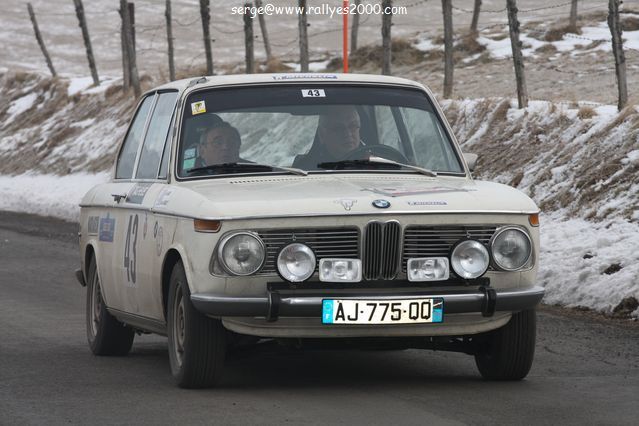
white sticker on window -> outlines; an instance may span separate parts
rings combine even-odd
[[[303,98],[304,97],[326,97],[324,89],[303,89],[301,90]]]
[[[188,159],[196,157],[196,149],[194,148],[189,148],[184,151],[184,159]]]
[[[192,115],[196,115],[198,114],[205,113],[206,112],[205,101],[199,101],[191,104],[192,111]]]

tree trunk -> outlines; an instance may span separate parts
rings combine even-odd
[[[391,37],[392,13],[385,13],[386,10],[392,6],[392,0],[382,0],[382,30],[381,28],[382,35],[382,75],[391,75],[392,48]]]
[[[262,37],[267,59],[269,62],[273,57],[269,37],[266,26],[264,14],[258,14],[258,18],[260,26]],[[259,9],[262,5],[262,0],[255,0],[255,6]]]
[[[211,46],[210,25],[210,13],[209,0],[200,0],[200,7],[201,19],[203,31],[203,38],[205,50],[207,70],[207,75],[213,75],[214,71],[213,66],[212,50]]]
[[[445,48],[444,63],[444,98],[448,99],[452,96],[453,88],[453,73],[454,69],[453,56],[453,32],[452,9],[452,0],[442,0],[442,4],[444,24],[444,44]]]
[[[170,81],[174,81],[176,78],[175,74],[174,55],[173,39],[172,26],[172,21],[171,0],[166,0],[166,5],[165,14],[167,33],[168,57],[169,75]]]
[[[518,8],[517,10],[516,0],[507,0],[508,19],[509,23],[510,35],[517,88],[518,104],[518,108],[524,108],[528,106],[528,96],[525,78],[523,58],[521,50],[522,45],[519,37],[520,31],[517,16]]]
[[[300,54],[300,64],[301,72],[308,72],[309,70],[308,36],[307,33],[307,19],[306,8],[307,0],[298,0],[298,6],[302,8],[301,13],[298,14],[299,38]]]
[[[615,59],[616,77],[618,85],[618,110],[620,111],[627,105],[628,97],[626,75],[626,64],[623,46],[622,33],[619,16],[619,7],[621,3],[621,0],[609,0],[609,4],[608,25],[611,31],[612,39],[613,54]]]
[[[132,85],[134,90],[134,94],[136,98],[140,96],[141,90],[137,66],[135,49],[133,27],[130,12],[131,10],[126,0],[120,0],[120,9],[122,13],[124,29],[124,35],[127,55],[129,63],[129,71]]]
[[[577,31],[578,5],[578,0],[572,0],[570,14],[570,21],[569,25],[570,29],[571,32],[576,33]]]
[[[253,18],[251,14],[244,14],[243,18],[244,20],[245,47],[246,74],[252,74],[255,72],[254,63],[254,48],[253,41],[254,37],[253,32]],[[244,8],[249,8],[252,6],[251,3],[246,3]]]
[[[120,9],[118,9],[121,19],[121,32],[120,30],[121,40],[122,63],[123,73],[123,91],[127,91],[130,89],[131,81],[130,67],[128,53],[127,37],[126,34],[127,28],[125,20],[125,16],[121,5]]]
[[[477,33],[478,29],[478,23],[482,1],[483,0],[475,0],[474,2],[474,6],[472,19],[470,29],[471,33]]]
[[[33,26],[36,39],[45,58],[46,63],[52,76],[55,77],[57,75],[46,47],[41,35],[36,19],[36,17],[31,4],[27,3],[28,12]]]
[[[77,17],[79,21],[79,25],[81,28],[86,51],[92,78],[95,86],[99,86],[99,79],[96,66],[87,25],[83,7],[82,0],[73,0],[74,2]]]
[[[357,50],[357,46],[358,40],[357,41],[360,17],[359,13],[354,13],[351,30],[351,39],[350,48],[351,54]],[[356,12],[360,4],[361,4],[361,0],[354,0],[355,8]]]

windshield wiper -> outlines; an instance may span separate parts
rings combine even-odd
[[[193,168],[186,170],[186,173],[190,174],[207,171],[206,172],[212,171],[217,172],[248,171],[253,171],[257,172],[262,171],[283,171],[298,175],[306,176],[309,173],[300,169],[294,168],[247,162],[232,162],[230,163],[216,164]]]
[[[431,170],[417,166],[401,163],[395,161],[380,157],[371,156],[370,158],[366,159],[344,160],[332,162],[324,162],[317,165],[320,168],[337,170],[359,166],[383,165],[390,166],[395,169],[406,168],[410,169],[422,174],[433,177],[437,177],[437,173]]]

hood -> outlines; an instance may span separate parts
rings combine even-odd
[[[443,213],[448,212],[515,213],[526,214],[538,212],[538,208],[532,200],[520,191],[505,185],[462,178],[415,176],[342,174],[329,176],[324,175],[252,177],[202,180],[180,183],[168,208],[173,211],[189,208],[188,216],[228,219],[234,218],[331,215],[364,215],[384,213]],[[194,194],[200,202],[192,203]]]

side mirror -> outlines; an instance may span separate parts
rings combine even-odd
[[[478,154],[468,153],[463,153],[463,156],[471,172],[475,170],[476,163],[478,158]]]

